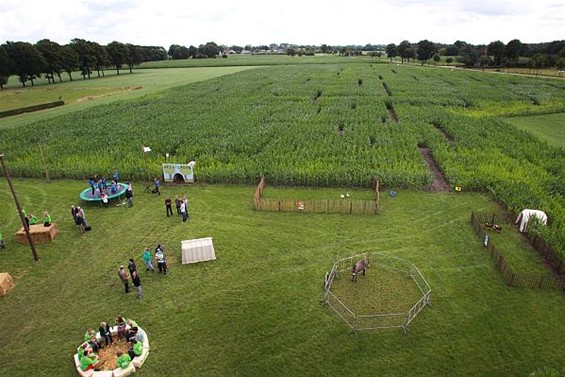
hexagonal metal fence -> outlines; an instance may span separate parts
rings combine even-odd
[[[376,252],[367,252],[347,257],[334,259],[334,264],[331,272],[326,273],[324,284],[323,302],[333,309],[348,326],[356,333],[358,331],[382,329],[389,328],[402,328],[405,333],[408,329],[408,326],[426,305],[430,305],[431,288],[422,274],[414,264],[406,260],[397,257],[389,256]],[[379,313],[364,315],[358,315],[338,298],[331,290],[334,279],[341,273],[350,273],[352,265],[364,258],[368,260],[370,267],[379,267],[389,269],[405,276],[410,277],[421,293],[421,297],[412,306],[407,312],[393,312]]]

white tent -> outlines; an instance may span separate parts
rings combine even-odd
[[[529,221],[532,217],[536,217],[542,224],[547,225],[547,215],[542,211],[538,210],[524,209],[518,216],[515,222],[517,225],[519,222],[519,231],[524,233],[527,229],[527,226]]]
[[[203,238],[181,241],[182,255],[182,264],[194,263],[211,260],[216,260],[215,252],[212,240],[212,237]]]

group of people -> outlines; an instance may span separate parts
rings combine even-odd
[[[105,361],[100,360],[98,353],[102,346],[101,340],[104,340],[105,348],[114,342],[112,330],[109,324],[103,321],[99,323],[98,332],[98,337],[95,330],[92,328],[87,329],[84,338],[84,342],[76,349],[81,370],[86,371],[91,369],[98,370],[101,368]],[[143,343],[145,340],[145,333],[139,327],[135,321],[131,319],[126,320],[123,316],[117,315],[115,319],[117,341],[122,340],[130,344],[127,352],[125,353],[118,351],[116,355],[118,368],[126,369],[133,358],[142,354],[143,350]]]
[[[85,216],[84,211],[80,206],[71,205],[71,213],[74,223],[78,226],[80,234],[84,234],[88,226]]]
[[[29,229],[29,226],[37,224],[38,222],[37,216],[34,215],[30,213],[28,214],[25,208],[22,208],[22,213],[25,223],[26,228]],[[50,227],[52,223],[52,219],[50,215],[46,210],[43,214],[43,223],[44,227]]]
[[[100,178],[95,173],[89,180],[89,185],[91,189],[91,195],[100,197],[103,199],[103,195],[107,196],[107,191],[110,191],[110,193],[115,194],[118,190],[118,184],[119,174],[117,170],[114,170],[113,177],[109,188],[108,185],[107,178],[104,176]]]
[[[118,271],[118,276],[124,285],[125,293],[129,293],[130,284],[129,280],[131,276],[131,282],[137,291],[137,298],[142,299],[144,295],[137,267],[133,258],[130,258],[127,267],[129,274],[128,273],[123,265],[121,265]],[[167,265],[164,250],[160,243],[158,244],[153,255],[149,247],[145,248],[141,254],[146,266],[146,271],[150,271],[155,272],[155,268],[153,264],[153,256],[157,263],[159,273],[167,274]]]
[[[175,203],[177,214],[182,216],[182,222],[186,222],[189,218],[189,209],[188,200],[185,195],[182,199],[177,196],[175,198]],[[172,205],[172,201],[170,197],[165,198],[166,213],[167,217],[173,216]]]

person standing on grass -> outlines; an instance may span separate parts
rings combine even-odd
[[[124,285],[125,291],[125,293],[129,293],[129,281],[127,273],[124,269],[124,268],[123,264],[119,269],[119,276],[121,280]]]
[[[159,273],[163,272],[165,276],[167,272],[166,260],[162,246],[158,244],[155,250],[155,257],[158,263]]]
[[[137,268],[133,259],[131,258],[130,257],[128,265],[128,269],[131,276],[133,273],[133,272],[137,270]]]
[[[155,270],[153,265],[152,264],[152,259],[151,252],[148,246],[144,250],[143,254],[143,258],[146,265],[146,271],[148,271],[150,270],[154,272]]]
[[[188,218],[186,209],[186,205],[184,201],[181,201],[180,207],[180,211],[182,216],[182,221],[184,224]]]
[[[171,216],[173,215],[172,208],[172,201],[170,197],[167,197],[165,200],[166,211],[167,217]]]
[[[71,205],[71,214],[73,218],[73,221],[76,223],[77,209],[74,205]]]
[[[133,284],[136,288],[137,292],[137,297],[138,299],[142,299],[143,297],[143,292],[140,279],[137,271],[135,269],[132,273],[132,280]]]
[[[155,193],[159,195],[160,197],[160,182],[158,178],[156,176],[155,181]]]
[[[177,195],[175,198],[175,203],[177,211],[177,215],[181,215],[180,206],[181,208],[181,201]]]
[[[113,175],[113,179],[115,182],[117,186],[118,182],[119,174],[117,170],[114,170]]]
[[[131,184],[128,180],[127,182],[127,186],[125,194],[127,200],[129,204],[129,207],[133,207],[133,192]]]
[[[4,249],[5,248],[5,244],[4,242],[2,233],[0,231],[0,249]]]
[[[187,196],[184,196],[183,201],[185,205],[185,209],[187,220],[189,217],[189,205],[188,201]]]

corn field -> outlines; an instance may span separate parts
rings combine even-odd
[[[565,150],[551,147],[504,123],[498,116],[565,112],[565,82],[561,80],[483,74],[471,72],[348,61],[342,63],[275,66],[256,69],[176,88],[136,100],[116,102],[18,128],[0,129],[0,149],[6,154],[12,175],[24,177],[43,177],[47,168],[50,177],[81,179],[95,173],[108,176],[116,168],[123,178],[137,180],[160,175],[166,152],[172,155],[168,162],[185,163],[193,159],[197,161],[196,180],[206,182],[255,184],[262,175],[273,185],[328,187],[339,186],[362,187],[376,174],[384,188],[423,187],[431,184],[433,177],[417,148],[426,145],[451,185],[462,186],[464,190],[489,193],[514,213],[526,208],[540,208],[550,216],[550,226],[539,231],[563,257],[565,245]],[[141,146],[150,146],[152,150],[144,156]],[[39,158],[42,149],[45,167]]]

